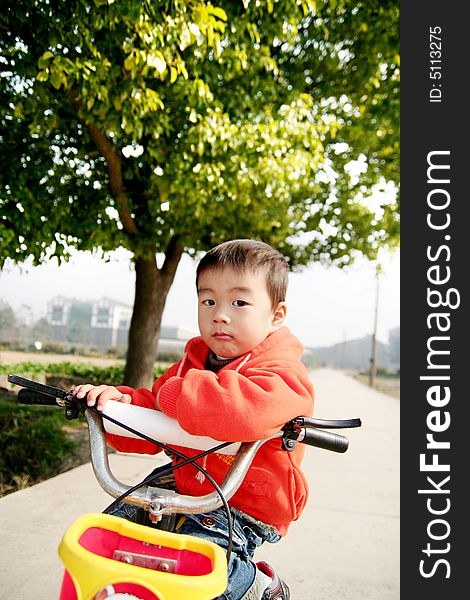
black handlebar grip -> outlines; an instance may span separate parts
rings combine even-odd
[[[348,448],[349,442],[348,438],[338,434],[325,431],[316,428],[304,427],[304,438],[298,440],[304,443],[316,447],[340,453],[346,452]]]
[[[22,388],[18,393],[18,402],[22,404],[37,405],[58,406],[55,397],[36,391],[31,390]]]

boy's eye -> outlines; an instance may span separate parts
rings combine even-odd
[[[235,300],[233,303],[234,306],[240,307],[248,305],[248,302],[241,300]]]
[[[207,306],[211,306],[215,305],[215,301],[211,299],[206,299],[202,301],[202,304]]]

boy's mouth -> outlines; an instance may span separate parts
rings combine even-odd
[[[221,331],[217,331],[212,334],[213,335],[211,336],[220,341],[227,341],[233,339],[233,336],[225,332]]]

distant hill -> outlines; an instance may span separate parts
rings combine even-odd
[[[306,353],[311,362],[332,367],[365,371],[369,369],[371,356],[372,338],[370,335],[359,339],[345,341],[334,345],[324,347],[306,348]],[[399,350],[400,336],[400,329],[398,328],[389,332],[389,342],[385,344],[379,341],[376,342],[376,362],[377,368],[382,368],[392,372],[398,371],[400,367],[400,354]]]

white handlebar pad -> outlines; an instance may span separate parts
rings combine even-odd
[[[178,424],[177,420],[171,418],[159,411],[109,400],[105,405],[103,413],[152,438],[165,444],[171,444],[204,451],[212,448],[222,443],[209,437],[192,435],[188,433]],[[105,430],[109,433],[132,438],[140,437],[106,419],[103,419]],[[224,454],[235,455],[241,443],[233,443],[217,452]]]

